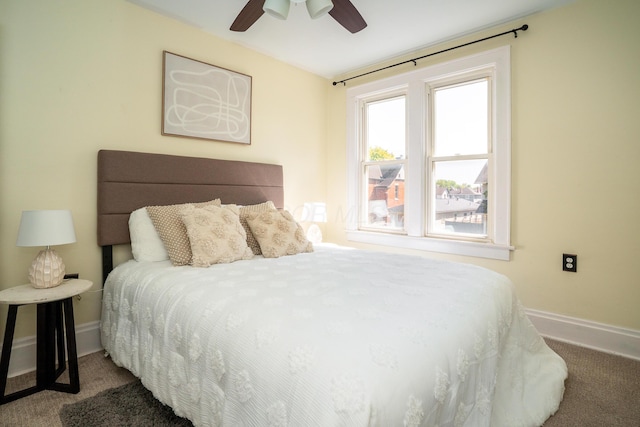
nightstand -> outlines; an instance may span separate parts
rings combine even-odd
[[[80,389],[72,298],[86,291],[94,284],[90,281],[79,279],[70,279],[65,281],[57,287],[42,289],[33,288],[30,284],[18,286],[0,291],[0,304],[8,304],[9,308],[0,362],[0,405],[43,390],[52,390],[70,393],[78,393]],[[37,327],[36,344],[37,348],[36,375],[36,385],[4,396],[5,390],[18,306],[37,303]],[[65,355],[65,336],[68,355],[69,373],[69,384],[55,382],[66,369]]]

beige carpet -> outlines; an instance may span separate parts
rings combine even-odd
[[[565,394],[559,410],[545,422],[544,427],[640,427],[640,361],[611,355],[572,345],[546,339],[548,345],[565,360],[569,369],[569,378],[565,382]]]
[[[0,406],[0,426],[5,427],[23,426],[27,427],[58,427],[62,426],[58,413],[63,404],[76,402],[94,395],[101,391],[131,382],[136,379],[130,372],[122,368],[117,367],[109,358],[105,358],[103,352],[98,352],[79,358],[80,393],[74,395],[60,392],[46,390],[18,400]],[[6,394],[35,385],[35,372],[8,379]],[[67,371],[57,381],[68,383]]]
[[[565,359],[569,367],[569,378],[566,383],[566,390],[563,401],[558,412],[545,423],[544,427],[640,427],[640,362],[595,351],[547,339],[548,344]],[[75,402],[96,394],[101,391],[134,381],[136,379],[127,371],[117,367],[101,353],[95,353],[79,359],[81,391],[76,395],[50,391],[46,391],[0,406],[0,426],[60,427],[59,411],[63,404]],[[35,374],[31,373],[22,376],[9,379],[7,393],[34,384]],[[62,380],[67,381],[63,374]]]

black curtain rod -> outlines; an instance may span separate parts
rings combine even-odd
[[[416,61],[422,59],[439,54],[463,47],[484,41],[494,38],[513,33],[516,39],[518,36],[518,31],[526,31],[529,25],[525,24],[520,27],[480,39],[456,46],[439,51],[391,65],[354,76],[343,80],[333,82],[333,85],[342,84],[346,86],[347,81],[361,77],[391,68],[408,63],[412,63],[417,66]]]

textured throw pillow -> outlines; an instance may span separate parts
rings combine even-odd
[[[186,228],[190,242],[192,255],[192,265],[196,267],[207,267],[213,264],[228,263],[242,259],[249,259],[253,258],[253,253],[246,243],[246,233],[240,223],[238,209],[235,205],[194,207],[193,205],[183,207],[180,211],[181,218]]]
[[[186,232],[186,229],[180,217],[180,209],[189,204],[176,204],[178,205],[156,206],[148,206],[146,209],[161,239],[173,265],[187,265],[191,263],[192,256],[189,239]],[[208,202],[197,203],[191,204],[198,207],[209,205],[220,206],[221,202],[219,198]]]
[[[140,208],[131,213],[128,221],[132,252],[134,259],[140,262],[155,262],[168,260],[169,256],[160,237],[157,232],[148,214],[146,208]]]
[[[247,237],[247,243],[255,255],[259,255],[262,254],[260,246],[254,236],[247,222],[247,216],[253,213],[267,212],[272,211],[276,211],[276,208],[272,201],[268,201],[263,203],[254,205],[249,205],[240,207],[240,221],[245,230]]]
[[[304,252],[313,252],[313,245],[306,237],[303,228],[297,223],[288,211],[275,211],[248,214],[247,218],[247,222],[260,246],[263,256],[267,258],[275,258],[287,255],[292,255]]]

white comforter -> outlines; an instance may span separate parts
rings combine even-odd
[[[548,348],[525,315],[507,277],[479,267],[414,257],[319,246],[315,252],[273,259],[257,258],[203,269],[171,266],[168,262],[151,263],[127,262],[113,270],[105,284],[102,320],[102,343],[116,364],[131,370],[162,401],[198,426],[539,426],[557,409],[562,398],[567,370],[564,361]]]

